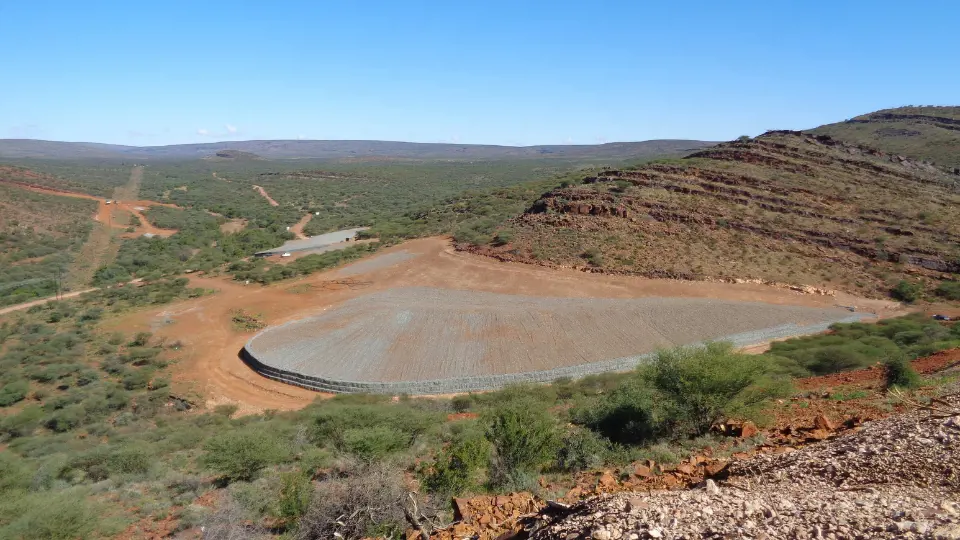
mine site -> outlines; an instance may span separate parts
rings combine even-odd
[[[229,3],[211,0],[192,4],[143,2],[117,6],[14,3],[0,8],[5,84],[0,91],[0,540],[429,540],[960,539],[960,123],[954,55],[960,34],[903,23],[903,9],[818,2],[790,5],[607,3]],[[957,20],[960,9],[920,1],[913,11],[935,21]]]

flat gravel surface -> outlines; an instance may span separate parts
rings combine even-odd
[[[358,275],[389,267],[413,258],[417,255],[404,251],[397,251],[390,253],[382,254],[351,264],[340,269],[336,273],[336,277],[344,277]]]
[[[553,376],[575,376],[612,369],[626,369],[644,360],[642,355],[663,347],[727,338],[739,345],[755,344],[777,338],[821,331],[832,322],[858,319],[860,315],[842,310],[692,298],[649,298],[629,299],[532,297],[421,287],[391,289],[355,298],[320,315],[266,329],[248,342],[246,350],[267,367],[324,379],[363,382],[432,381],[549,371]]]

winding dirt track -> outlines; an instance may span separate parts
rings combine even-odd
[[[836,297],[809,295],[762,285],[655,280],[621,276],[611,276],[501,262],[453,250],[447,238],[426,238],[391,247],[348,267],[265,287],[243,284],[219,278],[191,277],[191,286],[218,289],[218,294],[125,315],[107,324],[109,328],[127,332],[150,331],[171,341],[179,340],[185,345],[173,369],[176,388],[188,387],[204,396],[208,404],[237,403],[244,414],[271,409],[288,410],[302,408],[321,394],[262,378],[242,363],[237,354],[254,332],[238,332],[232,327],[231,312],[239,308],[259,316],[270,326],[322,313],[332,307],[363,294],[400,287],[428,287],[547,297],[610,298],[667,297],[710,298],[826,308],[847,304],[883,316],[899,314],[896,303],[862,299],[841,293]]]
[[[93,217],[94,221],[114,228],[125,229],[129,227],[120,220],[115,218],[118,210],[129,213],[135,216],[141,221],[141,225],[136,227],[136,231],[130,234],[135,237],[146,233],[150,233],[159,236],[167,237],[178,232],[174,229],[164,229],[153,226],[137,207],[146,208],[153,206],[162,206],[172,208],[180,208],[176,205],[147,200],[114,201],[107,205],[105,198],[82,193],[68,191],[19,182],[4,181],[4,182],[30,191],[52,195],[98,201],[97,213]]]
[[[265,189],[257,185],[253,185],[253,188],[257,190],[260,194],[262,196],[266,199],[271,206],[279,206],[279,203],[269,196]]]
[[[310,236],[305,235],[303,231],[304,227],[307,225],[313,216],[313,213],[308,213],[298,221],[295,225],[291,226],[290,231],[295,235],[296,239],[308,239]]]

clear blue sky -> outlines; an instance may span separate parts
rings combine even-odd
[[[780,128],[807,128],[881,108],[909,104],[960,104],[960,1],[760,1],[658,2],[437,0],[429,2],[297,1],[30,1],[0,0],[0,138],[34,138],[144,145],[235,139],[366,139],[505,144],[591,143],[659,138],[725,139]]]

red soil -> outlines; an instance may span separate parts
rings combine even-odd
[[[880,365],[876,365],[869,368],[832,374],[823,376],[798,379],[796,385],[800,390],[830,389],[835,387],[856,385],[867,388],[881,385],[885,378],[885,369]],[[960,349],[950,349],[928,356],[914,360],[910,363],[918,373],[928,374],[944,370],[960,363]]]

